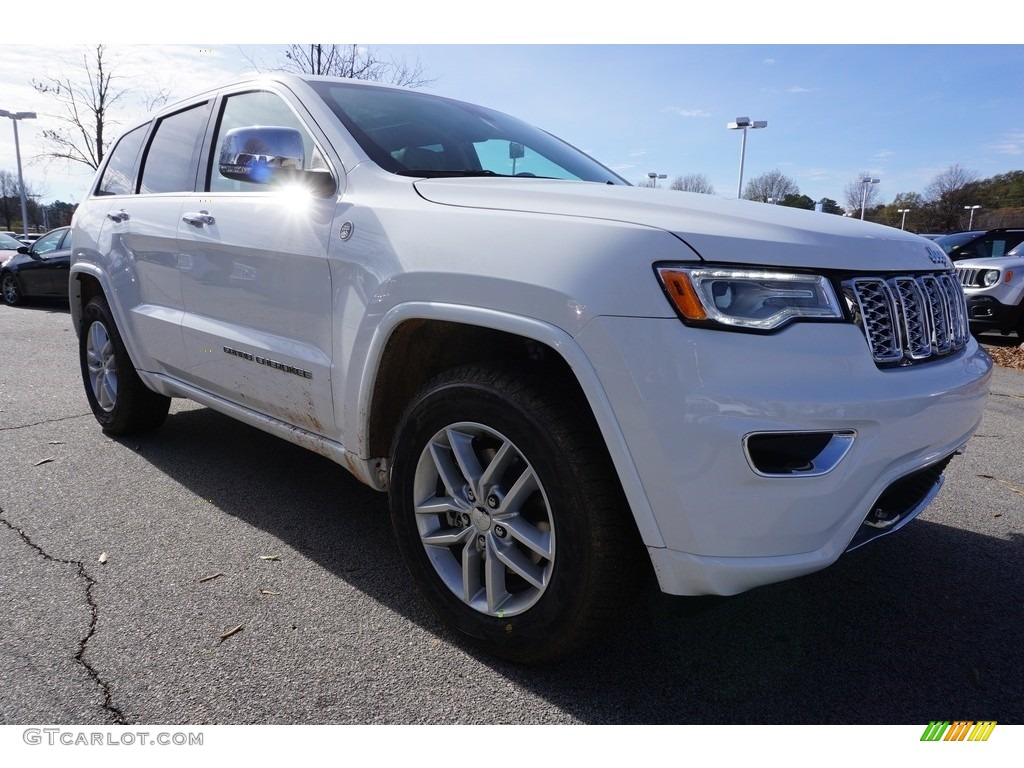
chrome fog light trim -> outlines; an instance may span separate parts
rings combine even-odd
[[[749,466],[757,475],[765,477],[818,477],[831,472],[845,457],[851,449],[856,438],[856,432],[852,430],[841,431],[759,432],[747,434],[743,439],[744,454]]]

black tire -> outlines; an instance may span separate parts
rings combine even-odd
[[[86,395],[93,413],[105,432],[118,435],[146,431],[159,427],[165,420],[169,409],[170,399],[147,388],[138,376],[124,345],[106,300],[101,295],[90,300],[83,311],[79,342],[80,364]]]
[[[0,292],[2,292],[4,301],[11,306],[15,306],[22,302],[23,297],[15,275],[8,271],[4,271],[0,277]]]
[[[622,615],[625,599],[635,590],[644,553],[615,473],[593,419],[576,388],[506,368],[469,366],[450,371],[427,384],[407,409],[393,444],[390,495],[391,519],[402,556],[421,593],[438,616],[464,640],[489,653],[519,663],[551,662],[579,648]],[[461,465],[452,449],[453,444],[463,451]],[[572,391],[568,401],[559,394]]]

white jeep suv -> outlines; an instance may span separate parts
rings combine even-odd
[[[974,432],[982,415],[992,363],[969,335],[963,295],[948,258],[928,241],[899,231],[831,215],[631,185],[589,157],[545,132],[487,109],[418,92],[337,79],[276,75],[235,82],[171,106],[127,131],[108,154],[76,216],[70,294],[86,395],[101,426],[113,434],[155,428],[166,418],[171,397],[186,397],[328,457],[388,496],[395,535],[408,568],[429,604],[459,636],[490,652],[523,662],[561,657],[613,619],[648,565],[668,594],[726,595],[823,569],[848,550],[903,526],[935,496],[945,465]]]
[[[965,259],[956,263],[956,271],[965,292],[968,308],[969,325],[974,332],[997,330],[1004,334],[1015,331],[1024,342],[1024,245],[1018,245],[1003,256],[987,258]]]

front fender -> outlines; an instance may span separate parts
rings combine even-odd
[[[543,321],[478,307],[432,302],[410,302],[393,307],[377,323],[367,346],[362,365],[351,365],[348,380],[343,384],[349,398],[341,397],[337,402],[356,402],[356,408],[347,407],[341,415],[345,435],[355,436],[352,440],[345,439],[346,449],[367,458],[373,394],[388,342],[399,326],[408,321],[440,321],[488,329],[515,335],[545,346],[561,357],[575,376],[587,400],[610,455],[643,540],[648,546],[663,547],[664,543],[650,504],[608,396],[595,369],[573,337],[563,330]]]

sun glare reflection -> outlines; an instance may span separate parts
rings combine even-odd
[[[281,204],[284,210],[293,215],[308,213],[310,204],[313,198],[312,193],[306,185],[295,182],[283,185],[278,189],[275,196]]]

